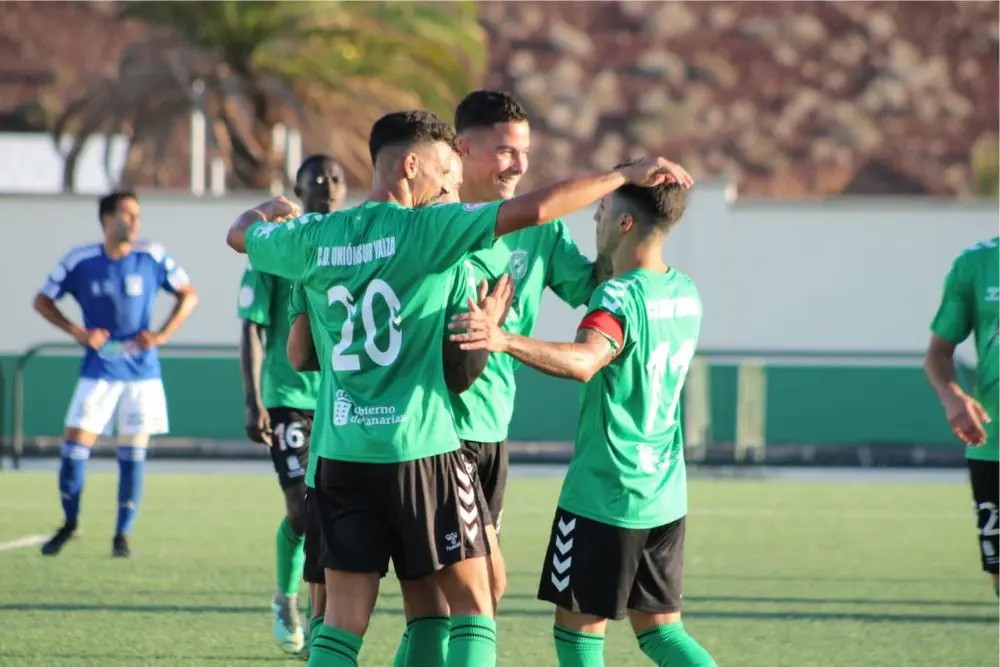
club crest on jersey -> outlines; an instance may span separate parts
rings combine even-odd
[[[248,308],[253,304],[255,295],[253,287],[247,285],[242,287],[239,292],[238,299],[239,307],[244,308]]]
[[[524,278],[528,270],[528,257],[526,251],[519,249],[511,252],[509,263],[509,271],[512,279],[516,280],[520,280]]]
[[[987,287],[985,296],[985,300],[991,302],[1000,300],[1000,287],[992,286],[994,287]]]
[[[143,293],[143,283],[142,276],[137,274],[133,274],[125,276],[125,291],[128,296],[141,296]]]

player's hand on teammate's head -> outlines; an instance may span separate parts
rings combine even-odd
[[[629,183],[643,187],[652,187],[669,182],[675,182],[687,189],[693,184],[693,179],[683,167],[664,158],[659,157],[639,160],[619,167],[618,170]]]
[[[485,279],[480,282],[478,298],[478,306],[496,325],[502,325],[506,318],[513,300],[514,292],[513,280],[505,273],[497,282],[491,292]]]
[[[982,424],[991,422],[990,418],[981,404],[969,395],[962,393],[951,395],[945,400],[944,405],[948,421],[953,431],[964,444],[972,446],[980,446],[986,443],[988,437]]]
[[[84,329],[74,336],[75,340],[81,345],[96,350],[100,349],[108,339],[110,335],[109,331],[104,329]]]
[[[257,209],[265,218],[268,222],[283,222],[297,217],[302,214],[299,205],[283,196],[278,196],[258,206]]]

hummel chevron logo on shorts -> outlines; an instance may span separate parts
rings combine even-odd
[[[473,482],[471,477],[464,470],[456,470],[458,481],[459,513],[463,530],[471,543],[475,544],[479,529],[478,522],[478,510]]]
[[[574,543],[573,532],[576,526],[576,517],[567,521],[560,517],[557,524],[557,530],[555,535],[552,562],[553,571],[550,577],[552,585],[560,592],[564,592],[570,582],[570,576],[569,569],[572,563],[571,551]]]

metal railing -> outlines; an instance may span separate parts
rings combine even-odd
[[[12,380],[13,385],[12,410],[12,435],[11,456],[14,469],[20,468],[20,461],[24,448],[24,380],[25,370],[29,362],[36,357],[51,352],[65,353],[58,356],[68,356],[72,352],[76,356],[81,353],[81,348],[77,343],[61,342],[46,342],[34,346],[28,349],[16,360]],[[186,356],[232,354],[239,351],[236,345],[200,344],[170,344],[158,350],[160,356],[182,355]],[[0,392],[0,407],[4,404]],[[3,381],[0,375],[0,384]]]

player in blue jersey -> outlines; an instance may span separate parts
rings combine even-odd
[[[104,236],[103,242],[75,247],[57,263],[34,300],[34,309],[53,325],[68,334],[84,348],[79,379],[67,414],[58,483],[66,522],[42,548],[43,555],[57,555],[68,541],[79,533],[78,519],[87,459],[97,438],[115,431],[118,438],[119,502],[112,557],[131,556],[127,537],[132,529],[141,495],[144,462],[149,436],[168,432],[167,408],[156,348],[168,341],[196,307],[197,295],[186,274],[161,245],[136,239],[140,228],[140,206],[133,192],[116,192],[99,199],[99,216]],[[157,331],[150,324],[155,295],[161,288],[176,297],[176,304],[165,324]],[[71,322],[55,303],[69,293],[79,305],[83,318],[82,326]]]

